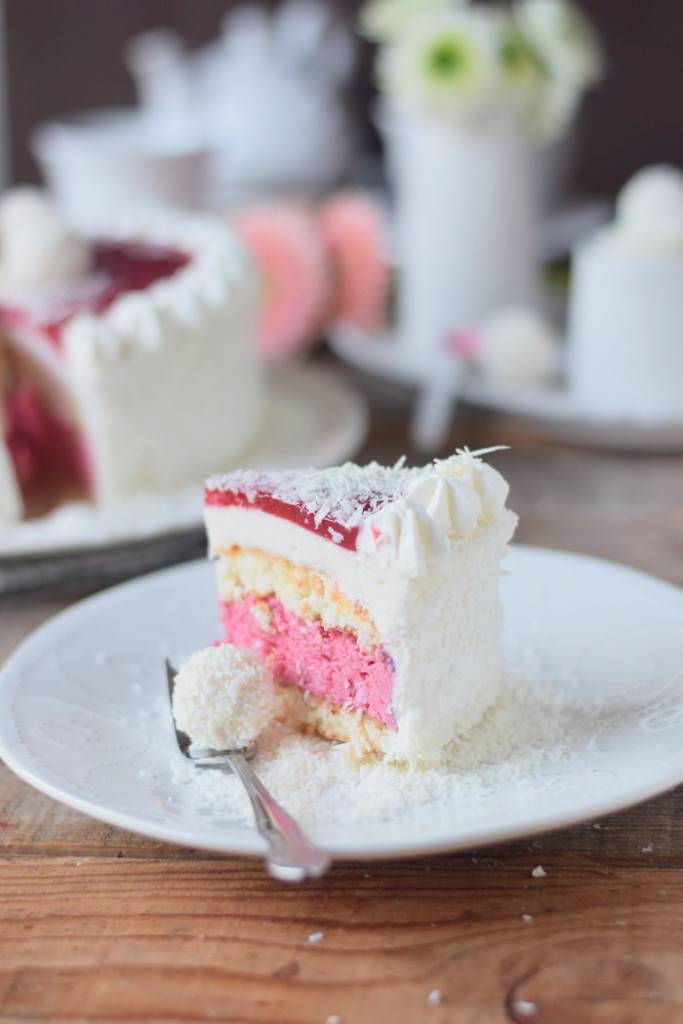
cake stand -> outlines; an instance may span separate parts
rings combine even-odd
[[[337,325],[330,334],[330,345],[337,356],[357,369],[384,379],[416,388],[418,393],[411,424],[411,439],[421,450],[437,450],[445,440],[452,415],[458,401],[511,416],[543,432],[548,438],[593,448],[637,452],[674,452],[683,450],[683,413],[680,421],[617,420],[601,417],[583,408],[569,389],[561,373],[553,384],[535,387],[505,385],[488,381],[454,357],[446,356],[436,377],[427,375],[420,367],[405,359],[391,330],[378,334],[370,334]]]

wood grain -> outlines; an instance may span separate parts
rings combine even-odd
[[[172,847],[98,823],[39,794],[0,766],[0,1021],[123,1022],[229,1021],[233,1024],[323,1024],[335,1016],[352,1024],[683,1024],[683,787],[613,816],[547,834],[464,854],[391,863],[339,864],[321,881],[292,888],[268,878],[260,863]],[[522,433],[501,436],[502,425],[469,414],[459,420],[448,444],[478,446],[512,440],[513,449],[494,458],[512,484],[511,502],[521,514],[520,540],[608,556],[681,583],[683,572],[683,459],[679,456],[638,457],[564,448]],[[0,661],[35,626],[69,602],[36,599],[0,610]],[[406,416],[394,412],[379,420],[363,456],[390,461],[408,449]],[[441,1003],[427,1002],[434,989],[443,993]],[[307,941],[314,932],[324,933],[318,944]],[[547,876],[531,876],[540,863]]]
[[[683,1010],[682,919],[670,910],[683,901],[683,879],[674,871],[577,867],[565,862],[535,880],[529,858],[473,864],[468,856],[393,864],[337,866],[325,881],[286,889],[266,876],[257,864],[206,859],[177,861],[72,857],[28,857],[5,862],[0,910],[0,1011],[20,1019],[193,1020],[212,1019],[289,1024],[313,1024],[333,1014],[361,1024],[378,1021],[493,1022],[522,1019],[529,1003],[539,1007],[536,1020],[615,1021],[633,1003],[641,1007],[640,1021],[674,1021]],[[429,1006],[426,996],[436,988],[444,994],[441,1005]],[[560,1016],[556,1001],[559,997],[575,1016]],[[324,933],[318,944],[307,941],[313,932]]]

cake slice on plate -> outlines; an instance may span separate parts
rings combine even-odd
[[[434,763],[442,759],[449,745],[476,725],[496,698],[501,678],[499,639],[502,613],[498,590],[499,564],[514,530],[517,517],[505,506],[509,487],[499,473],[472,453],[464,452],[420,468],[345,465],[327,471],[238,472],[212,477],[206,485],[205,517],[211,554],[217,558],[218,587],[225,642],[254,650],[271,669],[278,695],[278,718],[299,728],[351,743],[357,755],[378,754],[399,760]]]
[[[217,466],[227,467],[254,437],[262,415],[262,385],[254,341],[258,299],[257,275],[240,242],[216,219],[167,211],[152,211],[123,216],[115,212],[87,238],[69,230],[48,198],[35,189],[17,189],[0,199],[0,434],[0,519],[18,518],[24,509],[35,515],[67,498],[79,497],[107,503],[139,494],[173,489],[202,479]]]

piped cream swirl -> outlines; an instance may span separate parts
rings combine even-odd
[[[438,460],[418,479],[410,484],[404,497],[385,506],[364,520],[359,533],[357,551],[383,566],[393,565],[407,576],[414,577],[421,575],[443,549],[447,539],[456,540],[472,536],[480,525],[494,522],[504,510],[510,487],[500,473],[467,451],[443,460]]]

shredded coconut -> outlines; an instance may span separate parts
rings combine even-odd
[[[391,468],[375,462],[362,466],[349,462],[339,467],[322,470],[311,469],[273,472],[254,470],[239,470],[210,477],[206,482],[207,492],[232,493],[243,495],[251,504],[264,494],[287,505],[298,507],[312,517],[317,528],[324,521],[333,521],[347,531],[358,527],[363,519],[405,495],[411,483],[424,477],[431,468],[451,474],[466,476],[478,462],[477,455],[499,450],[494,448],[481,453],[474,453],[464,450],[447,460],[439,460],[428,466],[406,467],[402,458]]]
[[[243,493],[251,503],[260,494],[266,494],[283,503],[299,507],[314,517],[317,525],[324,519],[330,518],[348,530],[359,525],[364,514],[373,512],[403,495],[412,479],[424,473],[424,468],[389,468],[374,462],[362,467],[349,462],[333,470],[294,470],[279,472],[241,470],[212,477],[207,482],[208,491]]]
[[[561,761],[565,753],[566,729],[563,698],[548,682],[509,672],[499,699],[469,736],[448,751],[448,760],[439,767],[421,767],[378,760],[357,764],[347,753],[346,744],[333,743],[316,736],[304,736],[273,723],[261,734],[254,767],[275,797],[306,827],[410,819],[414,823],[461,819],[463,796],[482,796],[499,785],[525,781],[539,763]],[[249,805],[237,779],[225,773],[197,771],[192,765],[173,762],[174,777],[194,807],[250,821]]]
[[[307,941],[311,944],[316,944],[323,940],[324,936],[324,933],[319,931],[320,932],[315,932],[308,935]]]
[[[428,995],[426,1000],[429,1005],[440,1005],[443,1001],[443,995],[442,991],[438,989],[433,989],[435,990],[430,991]]]
[[[533,869],[531,873],[534,878],[539,878],[546,877],[547,873],[546,872],[541,865],[539,865]]]

